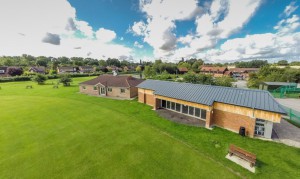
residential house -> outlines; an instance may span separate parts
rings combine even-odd
[[[143,80],[139,79],[129,76],[121,76],[105,75],[101,75],[96,78],[80,83],[79,88],[81,93],[90,94],[88,95],[104,96],[126,98],[128,99],[136,97],[138,94],[138,90],[136,86],[142,82]]]
[[[77,73],[77,68],[75,67],[69,66],[65,66],[63,67],[57,67],[57,72],[58,74],[71,73]]]
[[[282,115],[287,113],[285,111],[272,96],[268,91],[244,89],[227,87],[216,86],[195,84],[174,82],[154,80],[146,80],[137,86],[138,88],[138,101],[146,104],[152,106],[154,110],[161,108],[172,111],[175,113],[180,113],[187,116],[191,116],[199,120],[199,124],[204,122],[207,129],[216,126],[227,129],[234,132],[238,132],[244,129],[247,136],[253,137],[255,136],[267,138],[271,138],[272,133],[273,123],[280,123]]]
[[[205,66],[201,66],[200,68],[199,66],[200,72],[201,73],[206,74],[210,74],[214,76],[214,77],[218,77],[229,76],[232,74],[226,71],[230,71],[225,67],[215,67]]]
[[[180,67],[178,68],[179,74],[184,74],[188,72],[188,68],[184,67]]]
[[[30,67],[29,72],[34,73],[36,73],[45,74],[46,72],[45,68],[46,69],[44,66],[37,66],[35,67]]]
[[[4,66],[0,66],[0,77],[8,77],[9,75],[7,73],[8,67]]]
[[[236,78],[247,79],[249,78],[249,74],[251,73],[255,73],[259,71],[259,68],[233,68],[228,70],[231,71],[233,76],[234,77]]]
[[[82,73],[93,73],[95,71],[94,67],[90,66],[80,66],[79,68],[79,72]]]

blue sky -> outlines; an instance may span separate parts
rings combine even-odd
[[[196,0],[91,0],[87,1],[79,0],[54,0],[50,1],[44,0],[26,0],[22,1],[14,0],[2,0],[0,8],[0,20],[3,24],[0,35],[0,55],[19,55],[24,53],[33,55],[60,56],[78,56],[105,59],[109,57],[132,60],[153,60],[159,58],[168,61],[177,61],[183,58],[200,58],[212,62],[228,62],[240,60],[263,59],[274,61],[282,59],[293,60],[299,60],[300,52],[300,17],[299,1],[277,0],[216,0],[212,1]]]

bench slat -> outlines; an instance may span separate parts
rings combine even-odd
[[[233,145],[234,144],[230,144],[229,151],[229,152],[231,155],[234,154],[239,157],[250,162],[252,167],[254,164],[255,166],[256,160],[256,155],[242,149]]]

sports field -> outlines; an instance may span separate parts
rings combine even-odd
[[[300,149],[286,146],[282,144],[254,139],[244,138],[234,133],[221,129],[210,130],[203,128],[191,127],[178,124],[162,119],[149,107],[136,101],[118,100],[89,96],[78,93],[78,83],[89,78],[75,78],[72,86],[55,89],[50,84],[42,85],[37,85],[31,82],[1,83],[0,98],[0,178],[237,178],[241,177],[254,178],[300,178]],[[253,174],[224,158],[231,143],[244,148],[256,154],[258,159],[257,172]],[[28,85],[33,85],[33,89],[24,89]]]

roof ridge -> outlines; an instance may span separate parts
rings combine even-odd
[[[203,84],[199,84],[184,82],[178,82],[168,81],[160,80],[156,80],[148,79],[154,81],[167,82],[172,83],[185,84],[196,85],[200,86],[204,86],[216,88],[225,88],[235,90],[250,91],[264,92],[268,92],[264,90],[254,89],[249,89],[239,88],[229,87],[221,86],[211,85]]]

